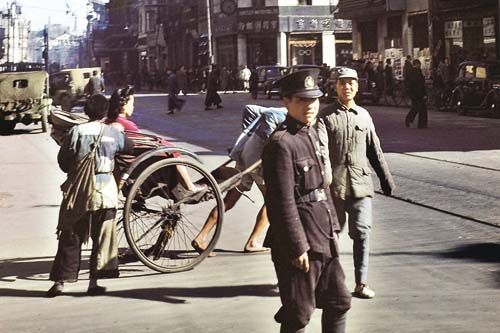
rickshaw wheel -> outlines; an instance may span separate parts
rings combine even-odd
[[[139,260],[148,267],[159,272],[168,273],[179,272],[192,269],[207,257],[214,248],[221,232],[224,211],[222,197],[217,183],[210,173],[198,163],[180,158],[168,158],[154,163],[145,169],[136,179],[127,195],[123,212],[123,225],[126,237],[131,249]],[[207,237],[207,249],[199,254],[191,245],[191,242],[201,230],[213,208],[217,216],[216,224]],[[188,191],[179,173],[178,169],[182,167],[196,185],[206,187],[202,190],[196,192]]]

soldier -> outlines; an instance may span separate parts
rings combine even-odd
[[[372,222],[372,198],[374,194],[371,172],[368,165],[368,161],[372,166],[380,180],[382,190],[387,195],[391,194],[395,186],[380,145],[373,122],[368,112],[363,108],[358,106],[354,101],[358,88],[358,78],[356,70],[344,67],[337,69],[335,86],[338,98],[332,105],[327,107],[321,115],[320,127],[326,124],[326,132],[319,131],[328,135],[329,149],[331,166],[333,171],[333,182],[330,188],[341,227],[345,226],[346,218],[348,214],[349,237],[353,240],[353,253],[356,285],[353,295],[362,298],[373,298],[376,293],[367,286],[368,261],[369,253],[369,239]]]
[[[264,245],[271,248],[271,255],[276,271],[282,306],[275,316],[275,320],[281,324],[281,333],[303,332],[315,308],[323,308],[322,319],[323,332],[345,332],[346,313],[350,307],[351,297],[344,283],[345,276],[339,261],[337,233],[339,226],[328,188],[328,154],[321,148],[316,125],[316,118],[319,108],[319,97],[323,95],[317,84],[318,68],[291,73],[275,83],[281,90],[288,113],[284,123],[276,130],[264,149],[262,157],[266,188],[265,199],[270,225]]]

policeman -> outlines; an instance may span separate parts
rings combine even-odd
[[[339,229],[339,225],[328,189],[328,170],[324,167],[328,162],[328,154],[322,148],[316,126],[316,118],[319,108],[319,97],[323,95],[317,84],[318,69],[313,69],[296,72],[286,76],[275,83],[281,90],[288,113],[284,123],[275,131],[266,145],[262,156],[265,182],[267,189],[265,198],[270,224],[264,245],[271,248],[271,254],[277,276],[282,306],[275,316],[275,320],[281,324],[281,333],[303,332],[315,308],[323,308],[322,319],[323,332],[345,332],[346,313],[350,307],[351,297],[344,283],[345,276],[339,261],[338,241],[336,233]]]

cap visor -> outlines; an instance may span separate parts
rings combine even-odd
[[[318,98],[323,96],[323,92],[322,91],[318,89],[313,89],[315,90],[302,91],[290,94],[293,96],[295,96],[305,98]]]
[[[339,79],[344,79],[348,78],[349,79],[353,79],[358,80],[358,77],[347,75],[343,76],[340,76],[336,78]]]

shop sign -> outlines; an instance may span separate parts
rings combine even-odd
[[[237,24],[231,23],[224,23],[220,24],[214,25],[214,33],[217,34],[223,34],[232,33],[235,31],[236,25]]]
[[[462,21],[446,21],[445,24],[445,38],[450,39],[458,39],[462,38]]]
[[[485,17],[487,18],[483,18],[483,36],[486,37],[494,37],[495,35],[495,17]]]
[[[333,23],[333,19],[328,17],[294,17],[290,16],[289,21],[290,31],[329,31],[333,30],[334,25]]]
[[[340,33],[352,33],[352,21],[350,20],[338,19],[334,19],[333,21],[334,31]]]
[[[260,20],[256,20],[247,22],[238,22],[238,31],[241,32],[274,32],[278,31],[278,23],[277,19],[264,19]]]

